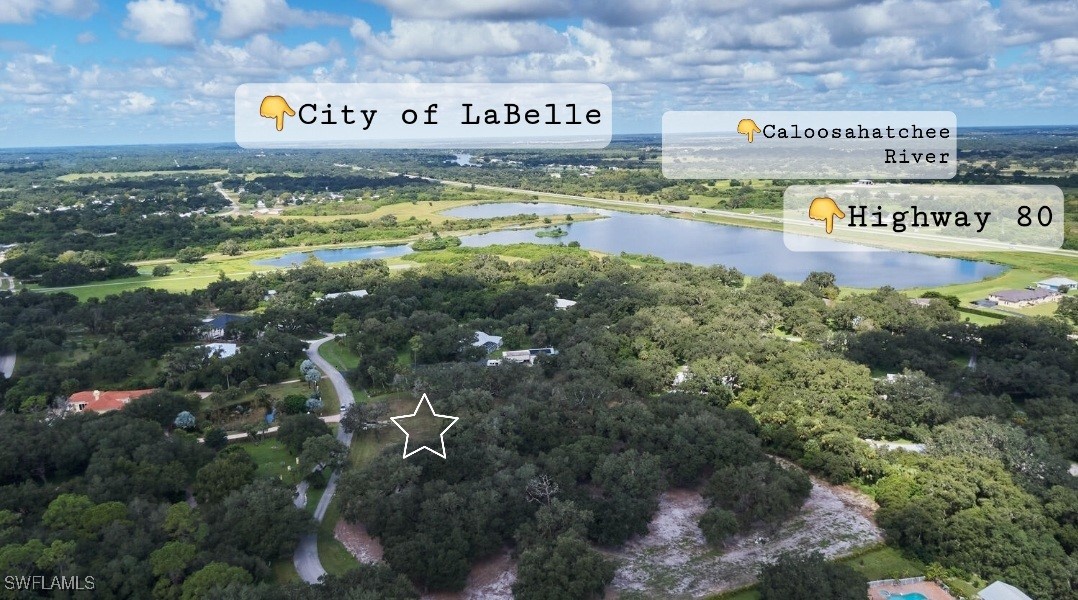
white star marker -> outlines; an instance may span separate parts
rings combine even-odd
[[[392,422],[406,435],[403,456],[404,460],[420,451],[425,449],[439,457],[446,459],[446,454],[444,440],[444,435],[460,418],[455,416],[442,415],[435,413],[433,408],[426,394],[423,394],[414,412],[410,415],[403,415],[391,417]],[[415,417],[425,403],[431,415],[436,418],[453,420],[440,432],[440,440],[442,451],[440,452],[426,445],[421,446],[409,452],[408,447],[410,439],[410,434],[401,424],[398,419],[402,420]]]

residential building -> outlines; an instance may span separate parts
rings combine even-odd
[[[102,413],[121,409],[134,399],[155,391],[154,389],[143,389],[139,390],[117,391],[102,391],[98,390],[88,391],[81,391],[71,395],[68,399],[68,408],[76,413],[85,411]]]
[[[364,288],[359,290],[355,290],[343,292],[327,293],[319,300],[330,300],[344,296],[350,296],[360,298],[368,296],[368,292]]]
[[[203,320],[201,328],[203,332],[204,339],[211,340],[221,339],[225,337],[227,326],[232,323],[240,323],[249,319],[245,316],[222,313],[217,315]]]
[[[555,310],[566,310],[571,307],[576,305],[578,303],[576,301],[565,299],[559,298],[555,298]]]
[[[981,600],[1032,600],[1029,596],[1019,589],[1001,581],[996,581],[991,584],[979,592],[978,595]]]
[[[1078,281],[1063,277],[1053,277],[1036,282],[1036,287],[1058,293],[1061,292],[1061,288],[1065,288],[1069,291],[1074,290],[1078,287]]]
[[[998,305],[1006,307],[1022,307],[1031,306],[1058,300],[1060,296],[1058,293],[1044,288],[1038,288],[1030,290],[1004,290],[995,292],[989,295],[988,299],[998,303]]]
[[[557,355],[558,351],[550,346],[546,348],[541,348],[522,350],[513,350],[503,352],[502,359],[505,361],[533,365],[539,356],[550,356]]]
[[[501,348],[503,338],[500,336],[491,335],[481,331],[475,331],[476,341],[472,342],[472,346],[484,348],[485,351],[489,354]]]

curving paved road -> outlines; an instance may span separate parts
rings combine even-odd
[[[310,341],[306,353],[308,357],[326,376],[332,384],[338,396],[342,413],[354,403],[354,395],[341,373],[331,364],[319,355],[318,350],[321,345],[337,337],[331,334],[321,339]],[[294,554],[294,565],[302,580],[310,584],[317,583],[326,573],[318,556],[317,533],[312,533],[303,537]],[[324,492],[314,512],[314,519],[320,523],[335,493],[340,472],[334,472],[331,476]],[[353,434],[347,433],[342,426],[338,430],[337,439],[347,446],[351,444]],[[305,487],[300,493],[305,502]]]

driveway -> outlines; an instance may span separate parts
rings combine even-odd
[[[340,402],[342,415],[354,402],[354,395],[340,371],[319,355],[318,350],[321,345],[336,338],[333,334],[310,342],[306,355],[326,376],[334,387]],[[294,564],[297,572],[304,581],[310,584],[317,583],[326,573],[320,562],[317,545],[317,532],[303,536],[294,554]],[[335,493],[340,474],[337,470],[331,476],[326,488],[313,513],[314,519],[320,524]],[[352,434],[346,433],[342,426],[338,431],[337,438],[346,446],[351,446]]]

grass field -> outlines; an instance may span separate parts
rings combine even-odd
[[[69,182],[81,179],[112,179],[146,177],[159,175],[182,174],[228,175],[228,169],[212,168],[205,169],[187,169],[113,172],[69,173],[56,178],[61,181]]]

